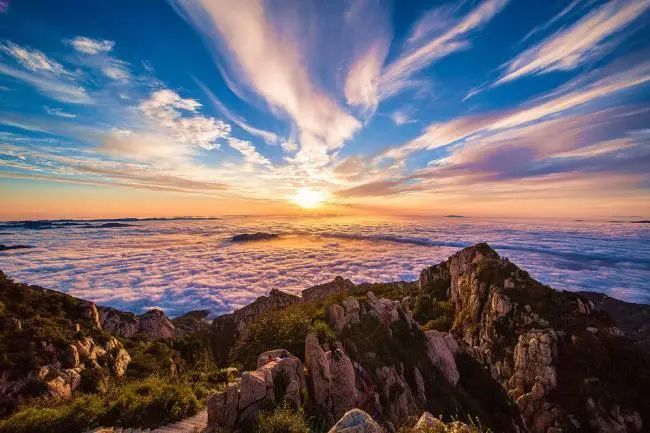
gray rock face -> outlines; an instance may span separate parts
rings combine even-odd
[[[359,409],[352,409],[344,414],[342,418],[330,429],[328,433],[382,433],[384,432],[380,425],[375,422],[367,413]]]
[[[80,371],[83,370],[80,368],[62,369],[58,363],[39,368],[35,375],[36,379],[46,386],[50,396],[55,398],[68,399],[72,398],[73,393],[78,387],[81,381]]]
[[[88,303],[88,305],[83,314],[84,317],[91,320],[95,329],[102,329],[98,310],[96,304],[92,303]]]
[[[414,426],[412,432],[416,433],[417,432],[421,433],[435,431],[445,431],[445,427],[444,423],[435,417],[430,413],[425,411],[420,417]]]
[[[323,349],[322,349],[316,336],[310,333],[306,338],[305,347],[305,365],[307,369],[308,384],[311,397],[317,405],[323,405],[327,407],[330,401],[330,391],[332,384],[332,377],[330,369],[330,360]]]
[[[257,361],[257,369],[268,363],[278,359],[287,358],[292,358],[298,360],[300,363],[299,359],[289,352],[283,349],[276,349],[264,352],[258,356]]]
[[[349,297],[343,301],[343,305],[335,304],[328,305],[327,315],[330,326],[336,333],[340,332],[345,328],[354,324],[358,324],[360,321],[360,303],[353,297]]]
[[[153,309],[139,316],[138,317],[138,331],[146,335],[152,339],[171,339],[175,337],[175,328],[172,322],[171,322],[163,311],[157,309]]]
[[[460,376],[454,357],[453,349],[457,347],[457,343],[446,333],[435,330],[430,330],[425,333],[427,340],[427,354],[430,360],[443,375],[449,383],[455,386],[459,382]]]
[[[41,367],[32,374],[30,380],[35,380],[44,384],[47,388],[50,395],[57,398],[70,399],[81,382],[81,372],[87,368],[106,368],[116,377],[122,377],[125,373],[131,358],[120,342],[113,337],[102,347],[88,336],[74,342],[68,346],[63,354],[63,364],[57,362]]]
[[[342,331],[347,324],[345,314],[345,309],[340,305],[336,304],[328,305],[327,314],[329,323],[331,328],[337,333]]]
[[[391,366],[384,366],[376,370],[377,380],[385,411],[389,420],[396,425],[403,424],[405,420],[414,415],[418,412],[418,407],[409,385],[403,375],[397,371],[395,367]]]
[[[341,416],[356,405],[357,401],[357,393],[355,385],[355,372],[351,361],[347,355],[340,349],[336,349],[326,354],[329,361],[329,367],[332,378],[331,387],[329,392],[332,403],[332,413],[336,419]]]
[[[224,391],[212,395],[208,400],[208,431],[217,432],[230,432],[235,431],[240,423],[251,418],[270,403],[277,402],[281,399],[285,399],[297,408],[303,404],[302,397],[306,391],[306,385],[303,366],[299,359],[291,355],[284,358],[278,358],[266,363],[256,370],[242,373],[240,382],[231,382]]]
[[[78,367],[79,363],[79,356],[78,349],[73,344],[68,345],[64,354],[64,366],[67,368],[74,368]]]
[[[415,366],[413,373],[414,378],[416,387],[416,398],[418,405],[424,407],[427,403],[426,389],[425,388],[424,379],[419,369]]]
[[[385,298],[377,299],[373,292],[370,291],[366,293],[367,298],[366,303],[368,307],[368,312],[377,318],[384,326],[388,328],[394,323],[402,319],[406,321],[407,325],[411,328],[419,325],[413,320],[413,315],[409,308],[408,298],[405,298],[402,302],[390,300]]]
[[[315,335],[311,334],[306,337],[305,348],[305,358],[310,394],[313,401],[330,412],[335,419],[339,417],[357,404],[357,394],[355,372],[351,361],[344,351],[339,348],[326,352],[321,347]]]

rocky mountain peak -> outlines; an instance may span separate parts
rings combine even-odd
[[[538,282],[507,259],[501,257],[486,244],[479,244],[460,251],[445,261],[422,271],[419,283],[422,290],[451,301],[454,308],[454,318],[451,332],[462,344],[464,351],[486,366],[495,380],[499,382],[522,412],[529,430],[534,433],[550,433],[565,425],[587,426],[595,432],[621,431],[637,431],[640,408],[644,399],[643,392],[617,393],[616,399],[604,389],[613,392],[628,380],[630,389],[639,389],[620,368],[624,364],[644,377],[643,358],[617,328],[609,315],[594,308],[594,304],[579,294],[556,291]]]
[[[333,281],[310,287],[301,292],[303,300],[308,301],[312,301],[325,298],[326,297],[338,293],[346,293],[356,286],[351,281],[340,276],[337,276]]]
[[[99,318],[102,328],[108,332],[123,337],[132,337],[137,334],[141,334],[151,339],[170,339],[175,338],[176,334],[175,326],[161,309],[152,309],[140,315],[136,315],[132,313],[120,311],[109,307],[99,307]]]

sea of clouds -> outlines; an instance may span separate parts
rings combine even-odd
[[[473,218],[415,218],[396,220],[359,220],[344,218],[274,218],[231,217],[217,220],[138,221],[132,227],[102,228],[72,226],[45,230],[6,229],[0,233],[0,243],[7,245],[28,244],[36,248],[0,252],[0,269],[16,280],[58,290],[105,305],[138,313],[158,307],[173,316],[194,309],[208,309],[215,315],[233,311],[275,288],[294,293],[340,275],[357,283],[416,279],[421,269],[445,259],[462,247],[485,241],[539,280],[557,289],[598,291],[627,301],[650,303],[650,227],[646,224],[602,222],[477,219]],[[235,234],[257,231],[279,233],[279,240],[241,243],[228,241]]]

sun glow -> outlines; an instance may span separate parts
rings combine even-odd
[[[313,209],[318,207],[322,205],[326,197],[326,193],[322,191],[313,189],[308,187],[303,187],[298,189],[295,195],[291,197],[291,200],[298,205],[303,208],[309,209]]]

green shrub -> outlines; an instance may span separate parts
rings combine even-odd
[[[199,407],[199,403],[193,391],[192,387],[184,383],[172,383],[159,378],[151,378],[144,381],[126,385],[111,403],[111,407],[107,412],[103,423],[117,425],[125,427],[134,426],[150,428],[176,420],[195,413]]]
[[[145,380],[132,382],[112,389],[105,395],[96,394],[80,396],[68,402],[53,400],[35,400],[33,406],[21,410],[0,423],[0,433],[67,433],[85,430],[99,425],[150,428],[169,423],[195,414],[200,406],[197,394],[206,395],[204,388],[194,386],[182,381],[173,382],[153,377]]]
[[[68,403],[55,406],[55,402],[41,402],[44,407],[31,407],[18,412],[0,423],[0,432],[5,433],[65,433],[84,430],[89,427],[97,425],[105,410],[105,403],[101,397],[96,395],[86,395],[78,398]],[[54,406],[46,406],[50,403]]]
[[[105,369],[97,367],[82,370],[80,374],[81,378],[79,389],[79,391],[86,393],[98,393],[103,394],[108,391],[109,381],[109,375]]]
[[[258,427],[258,433],[309,433],[310,431],[303,414],[302,410],[294,411],[287,406],[282,406],[271,412],[261,412],[259,416]]]
[[[257,357],[262,353],[268,350],[282,348],[287,350],[299,358],[304,359],[304,344],[307,334],[315,332],[321,335],[334,335],[327,325],[322,320],[322,314],[317,306],[308,303],[304,304],[294,304],[280,311],[273,311],[264,315],[246,327],[230,351],[230,359],[232,364],[239,364],[247,370],[255,369]]]

